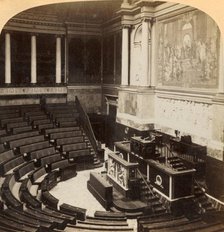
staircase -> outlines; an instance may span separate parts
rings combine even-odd
[[[100,160],[93,148],[89,139],[86,135],[85,138],[85,142],[86,142],[88,147],[90,150],[90,152],[93,157],[93,167],[90,168],[98,168],[103,166],[103,164]]]
[[[104,160],[104,151],[99,145],[95,137],[90,121],[88,116],[81,104],[79,100],[76,95],[75,102],[75,106],[79,115],[79,123],[86,135],[85,140],[87,144],[87,145],[90,149],[91,153],[93,156],[93,167],[91,168],[96,168],[104,166],[103,165],[101,161],[102,160]]]
[[[150,182],[146,180],[146,178],[142,175],[140,171],[138,169],[138,174],[140,178],[140,199],[144,202],[146,202],[149,207],[148,210],[149,211],[145,213],[148,214],[156,214],[160,215],[167,212],[167,210],[161,201],[157,193],[155,192],[150,184]]]
[[[201,187],[200,186],[197,182],[195,182],[194,187],[194,196],[195,194],[194,202],[197,204],[198,208],[198,212],[199,214],[203,214],[211,211],[215,211],[215,209],[213,205],[210,201],[208,197],[207,197],[203,188]]]

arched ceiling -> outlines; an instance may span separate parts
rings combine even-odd
[[[56,0],[34,0],[30,1],[24,0],[0,0],[1,13],[0,16],[0,28],[1,30],[10,18],[23,11],[34,7],[44,5],[56,3],[77,2],[109,2],[112,0]],[[224,33],[224,4],[223,0],[209,1],[211,0],[167,0],[167,2],[179,3],[182,4],[189,5],[193,7],[197,8],[203,11],[209,15],[216,21],[219,26],[222,33]],[[113,2],[120,2],[120,0],[113,0]],[[146,0],[148,1],[152,1],[154,2],[156,0]]]
[[[31,19],[35,19],[35,17],[47,17],[53,21],[66,22],[64,21],[70,22],[74,22],[72,21],[79,22],[97,22],[101,23],[113,17],[119,9],[121,5],[122,1],[120,0],[115,0],[111,1],[88,1],[64,3],[52,4],[44,6],[36,7],[25,11],[15,16],[18,17],[23,17]]]

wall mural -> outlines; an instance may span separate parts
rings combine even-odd
[[[168,21],[163,21],[158,24],[158,60],[157,58],[158,66],[158,85],[169,86],[175,86],[187,88],[217,88],[218,84],[218,69],[219,47],[219,42],[220,32],[215,22],[208,16],[204,13],[199,11],[193,11],[174,18]]]
[[[135,94],[131,93],[126,93],[125,100],[123,101],[124,113],[129,114],[135,116],[136,116],[137,112],[137,98]]]

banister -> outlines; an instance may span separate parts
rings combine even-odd
[[[97,155],[99,149],[97,140],[96,140],[92,127],[88,116],[81,104],[77,96],[75,98],[76,109],[77,108],[79,115],[79,119],[82,126],[90,141],[93,148]]]
[[[148,184],[144,177],[138,168],[137,167],[137,171],[143,181],[152,195],[155,197],[155,195]]]

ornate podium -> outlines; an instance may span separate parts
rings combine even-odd
[[[118,190],[121,194],[128,198],[137,198],[137,196],[133,196],[132,191],[137,192],[137,190],[132,188],[135,187],[136,189],[136,184],[132,184],[138,181],[137,176],[137,171],[138,163],[130,163],[120,157],[116,154],[114,153],[110,153],[112,154],[108,154],[108,167],[107,176],[110,183],[113,184],[114,188]]]

